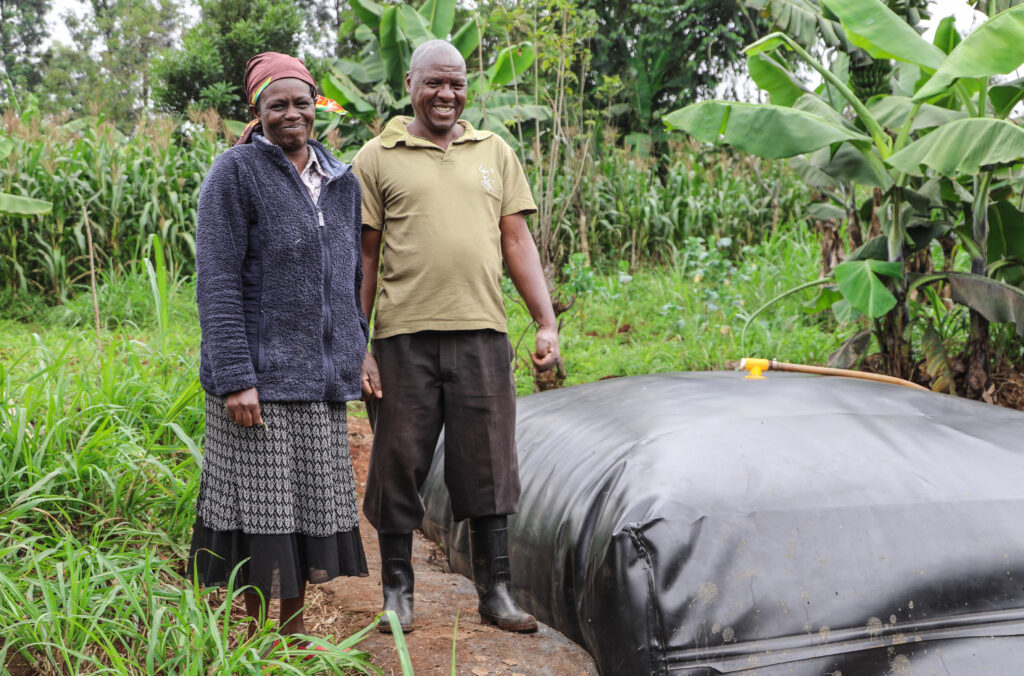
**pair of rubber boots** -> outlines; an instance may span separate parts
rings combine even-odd
[[[490,516],[470,520],[470,539],[473,574],[479,598],[478,610],[483,622],[496,625],[502,630],[527,633],[537,631],[537,623],[534,617],[520,609],[510,596],[509,589],[511,578],[508,551],[507,520],[506,516]],[[412,631],[415,626],[413,610],[414,575],[411,561],[412,533],[392,534],[380,533],[379,538],[382,563],[382,582],[385,611],[395,611],[403,632]],[[378,621],[377,629],[388,634],[392,630],[386,615]]]

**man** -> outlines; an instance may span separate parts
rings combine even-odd
[[[533,361],[539,370],[551,368],[559,359],[557,328],[538,254],[523,216],[536,211],[525,176],[513,151],[501,138],[459,119],[466,102],[466,65],[453,45],[436,39],[416,48],[405,80],[415,117],[397,117],[359,152],[353,163],[363,187],[363,310],[369,317],[376,299],[378,265],[381,282],[372,347],[362,366],[363,389],[375,434],[363,512],[379,533],[385,610],[395,610],[404,632],[414,628],[411,551],[412,531],[420,524],[425,510],[418,492],[427,474],[442,424],[445,430],[445,477],[455,520],[470,519],[471,555],[482,620],[509,631],[536,632],[537,622],[511,600],[506,516],[518,510],[520,489],[515,444],[515,396],[511,368],[513,353],[508,337],[500,283],[503,262],[538,326]],[[377,628],[391,631],[383,620]]]

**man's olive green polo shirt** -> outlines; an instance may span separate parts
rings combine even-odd
[[[502,260],[498,219],[509,214],[537,211],[528,183],[516,155],[504,140],[488,131],[477,130],[463,120],[458,120],[466,131],[445,150],[423,138],[411,135],[406,127],[412,118],[401,116],[392,119],[381,134],[366,144],[352,162],[362,185],[363,225],[383,231],[379,296],[376,304],[375,339],[427,330],[463,330],[490,329],[507,332],[501,288]]]

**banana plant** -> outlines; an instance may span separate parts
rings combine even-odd
[[[707,100],[668,114],[663,122],[704,142],[727,145],[766,158],[790,158],[823,186],[843,179],[871,189],[869,199],[858,210],[867,222],[876,220],[882,232],[851,255],[829,276],[812,284],[837,284],[840,300],[876,321],[876,334],[894,372],[909,376],[910,364],[906,327],[908,290],[940,279],[933,274],[920,279],[908,273],[905,262],[909,254],[950,233],[973,258],[972,272],[941,276],[954,290],[954,299],[992,321],[1017,320],[1017,331],[1024,336],[1024,292],[1007,283],[1024,265],[1017,256],[1020,212],[1007,198],[1021,193],[1019,170],[1024,162],[1024,130],[1005,119],[1024,94],[1020,81],[998,84],[992,78],[1012,72],[1024,63],[1024,5],[1005,8],[960,42],[949,20],[942,24],[933,44],[926,41],[911,26],[879,0],[821,0],[839,25],[843,38],[875,59],[897,61],[898,95],[879,95],[865,101],[856,96],[842,72],[849,63],[837,58],[830,69],[812,56],[797,40],[782,31],[773,33],[746,47],[752,78],[770,95],[770,105]],[[791,71],[781,54],[799,59],[822,76],[823,82],[814,92]],[[988,267],[989,214],[994,210],[999,215],[1000,259]]]

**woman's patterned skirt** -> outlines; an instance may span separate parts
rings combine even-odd
[[[321,583],[339,576],[366,576],[367,567],[358,529],[358,512],[348,440],[345,403],[327,402],[259,402],[264,426],[242,427],[229,420],[223,398],[207,395],[205,448],[188,571],[203,585],[226,585],[230,581],[235,589],[248,585],[259,590],[265,598],[297,598],[304,582]]]

